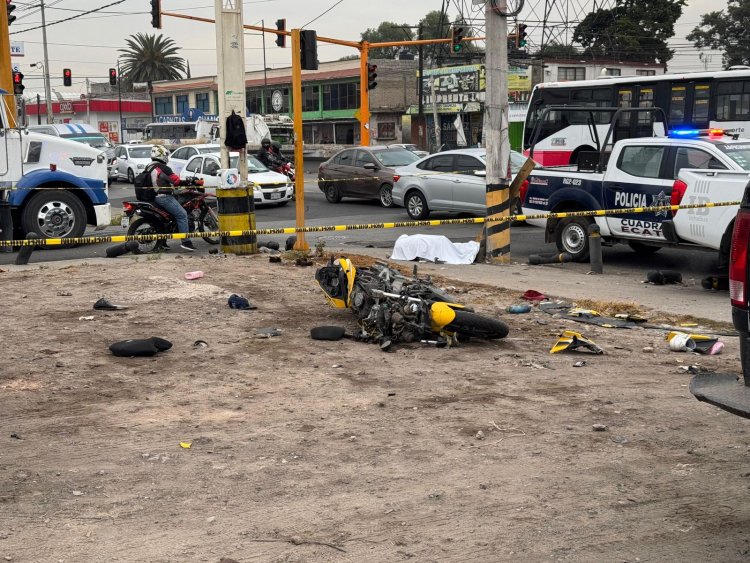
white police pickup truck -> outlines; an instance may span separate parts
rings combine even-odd
[[[671,130],[667,137],[656,137],[625,139],[615,143],[603,172],[586,172],[572,167],[535,169],[521,188],[523,214],[529,215],[550,212],[583,211],[639,207],[655,207],[681,203],[686,192],[681,187],[677,175],[684,169],[701,169],[712,172],[731,171],[743,174],[750,171],[750,154],[744,152],[750,143],[726,135],[720,130]],[[687,236],[665,236],[665,222],[673,219],[671,211],[655,210],[639,214],[617,213],[603,217],[575,217],[560,219],[527,220],[530,224],[544,227],[546,242],[555,242],[560,252],[570,253],[575,261],[586,261],[589,253],[588,227],[593,221],[599,225],[604,244],[627,243],[635,252],[651,255],[662,247],[683,244],[702,244]],[[708,196],[712,201],[725,200],[723,195]],[[682,219],[688,214],[681,210],[674,219]]]

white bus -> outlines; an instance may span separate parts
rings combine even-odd
[[[750,137],[750,67],[737,70],[619,78],[603,78],[595,80],[543,83],[534,87],[525,121],[523,144],[524,154],[528,155],[535,126],[547,107],[564,105],[609,108],[616,107],[663,108],[670,129],[699,129],[718,128],[738,134],[742,137]],[[596,146],[590,112],[550,111],[540,125],[533,153],[534,160],[545,166],[576,164],[580,151],[595,151]],[[662,134],[659,116],[632,112],[621,117],[615,126],[613,140]],[[600,111],[593,114],[600,143],[607,132],[613,112]]]
[[[219,125],[217,121],[201,120],[197,121],[185,121],[163,122],[149,123],[144,129],[144,134],[143,141],[145,142],[158,140],[170,145],[180,145],[186,142],[210,143],[215,141],[218,137],[218,131]]]

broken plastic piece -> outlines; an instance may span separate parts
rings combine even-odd
[[[181,448],[186,449],[190,449],[192,445],[192,442],[180,442],[179,444]]]
[[[542,293],[535,290],[528,290],[523,294],[522,298],[529,301],[543,301],[547,300],[547,296]]]
[[[554,346],[550,349],[550,353],[558,353],[567,350],[577,350],[580,348],[584,348],[595,354],[603,354],[604,350],[597,345],[592,341],[588,339],[581,334],[573,331],[565,330]]]
[[[194,272],[189,272],[185,273],[185,279],[188,280],[194,280],[199,279],[204,277],[204,272],[200,271],[192,271]]]

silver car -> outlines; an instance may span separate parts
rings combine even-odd
[[[420,150],[416,145],[409,143],[400,143],[396,144],[391,144],[387,146],[390,148],[402,148],[410,151],[416,155],[421,158],[428,156],[430,154],[428,151]]]
[[[393,191],[393,204],[405,207],[409,216],[415,220],[424,220],[434,211],[465,212],[483,216],[486,211],[486,148],[473,148],[447,151],[435,154],[395,170]],[[526,157],[515,151],[511,151],[511,174],[515,175],[526,161]]]

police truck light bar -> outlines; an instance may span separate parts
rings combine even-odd
[[[710,138],[720,138],[726,135],[729,136],[738,137],[732,133],[729,133],[722,129],[714,128],[708,129],[680,129],[670,130],[667,137],[674,138],[688,139],[708,136]]]

